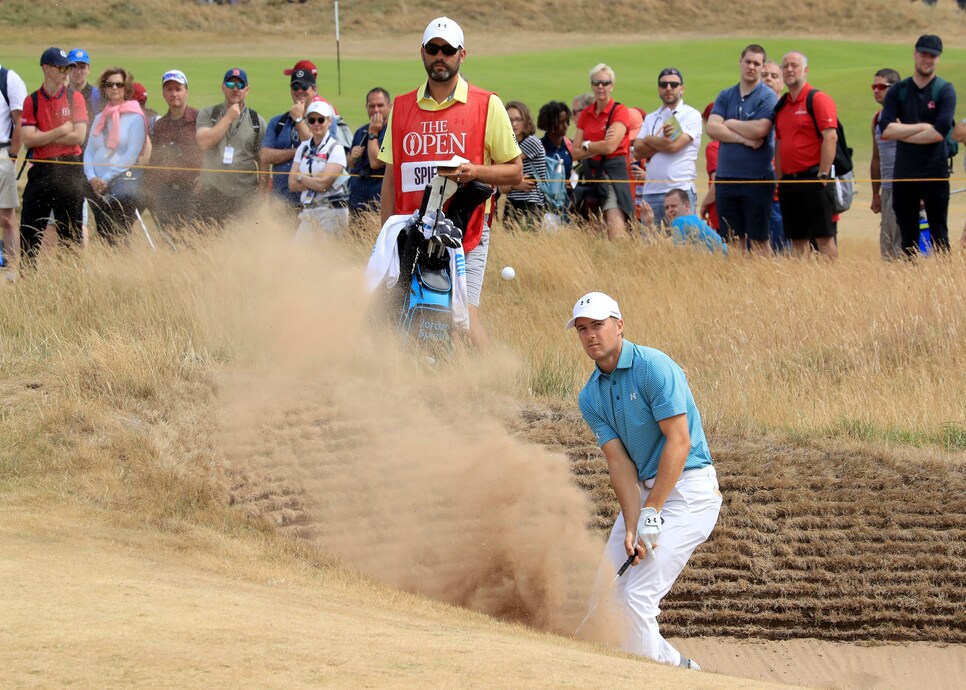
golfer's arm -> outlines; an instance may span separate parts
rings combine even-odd
[[[645,503],[645,507],[652,507],[660,511],[681,475],[687,460],[691,445],[688,423],[686,413],[658,421],[666,441],[659,460],[658,471],[652,488]]]
[[[607,461],[611,485],[617,497],[624,518],[626,530],[636,530],[641,506],[640,502],[641,492],[637,467],[628,454],[619,437],[606,443],[601,447]]]
[[[966,118],[964,120],[956,124],[954,128],[953,135],[953,139],[958,142],[962,143],[966,143]]]

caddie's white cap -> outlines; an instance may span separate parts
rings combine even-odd
[[[575,321],[579,318],[585,317],[594,320],[603,320],[610,317],[622,319],[618,304],[612,297],[600,292],[592,292],[585,295],[574,304],[572,318],[566,323],[565,330],[574,327]]]
[[[431,21],[425,29],[421,45],[425,46],[428,42],[434,38],[441,38],[453,47],[458,48],[464,47],[464,35],[462,30],[458,24],[453,20],[444,16]]]
[[[316,99],[311,102],[305,112],[306,116],[313,113],[322,115],[323,117],[330,118],[334,116],[334,111],[331,105],[327,101],[320,99]]]

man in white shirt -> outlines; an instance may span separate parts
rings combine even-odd
[[[696,163],[699,153],[702,130],[701,113],[683,102],[684,88],[683,77],[677,68],[670,67],[662,70],[658,76],[659,95],[663,104],[658,110],[647,115],[634,143],[634,154],[640,160],[647,159],[647,176],[644,186],[644,201],[653,209],[655,225],[660,225],[665,222],[664,197],[667,192],[674,188],[687,190],[693,208],[697,208],[696,189]]]
[[[0,76],[3,80],[0,101],[0,227],[2,231],[3,249],[1,265],[12,270],[16,267],[19,255],[19,228],[16,217],[16,210],[19,206],[19,196],[17,187],[15,163],[21,149],[21,114],[24,101],[27,97],[27,89],[24,80],[12,70],[0,67]]]

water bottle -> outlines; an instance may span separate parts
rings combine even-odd
[[[925,209],[920,209],[919,218],[919,223],[920,231],[918,243],[919,252],[923,255],[930,255],[932,246],[930,229]]]

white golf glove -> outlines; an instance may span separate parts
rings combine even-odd
[[[637,538],[645,547],[647,552],[651,559],[656,559],[654,549],[658,544],[661,528],[664,521],[659,512],[651,506],[642,508],[637,527]]]

